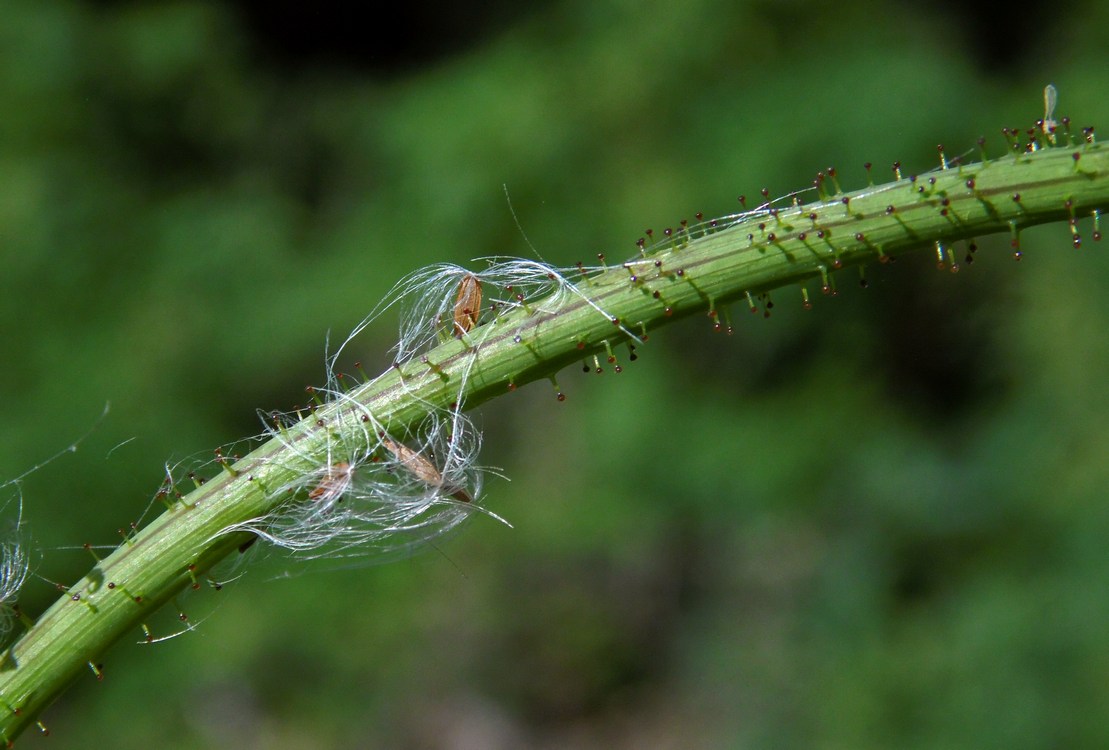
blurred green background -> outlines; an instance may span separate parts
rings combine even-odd
[[[956,275],[938,272],[927,254],[870,270],[867,291],[844,271],[838,296],[803,312],[796,290],[781,290],[769,321],[734,308],[735,336],[716,335],[702,318],[658,331],[621,375],[561,374],[565,404],[539,383],[483,407],[484,463],[504,470],[487,484],[486,503],[515,529],[481,518],[425,554],[381,565],[319,571],[278,556],[251,566],[234,586],[181,599],[198,631],[151,647],[122,643],[105,657],[106,681],[84,677],[45,715],[51,738],[24,737],[26,747],[203,748],[1040,748],[1109,747],[1109,395],[1109,263],[1102,245],[1071,249],[1065,225],[1027,232],[1023,263],[1012,262],[1005,238],[982,240],[978,262]],[[111,412],[79,447],[21,482],[26,538],[38,552],[21,604],[36,615],[92,564],[80,543],[109,544],[140,514],[171,464],[261,430],[254,409],[288,409],[323,379],[324,336],[343,336],[403,274],[428,263],[533,253],[513,221],[502,184],[531,243],[552,263],[630,256],[644,227],[735,211],[737,194],[788,193],[834,164],[847,188],[864,186],[867,160],[884,181],[895,158],[911,173],[935,167],[937,142],[956,154],[986,133],[988,150],[1000,154],[1002,125],[1027,127],[1042,114],[1041,87],[1052,81],[1077,125],[1109,123],[1105,2],[1009,7],[996,14],[946,3],[684,2],[675,4],[557,0],[537,5],[410,9],[400,23],[351,17],[349,9],[195,3],[94,3],[0,1],[0,385],[9,405],[0,427],[0,481],[14,478],[90,430],[107,401]],[[396,316],[386,315],[351,350],[374,369],[387,367]],[[171,613],[150,625],[161,635],[178,627]]]

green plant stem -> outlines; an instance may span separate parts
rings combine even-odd
[[[699,228],[648,248],[642,258],[578,279],[579,294],[562,294],[558,304],[534,300],[472,330],[464,340],[451,340],[319,408],[171,506],[73,585],[6,653],[0,672],[0,736],[10,742],[88,665],[95,665],[109,646],[142,624],[153,612],[187,587],[200,585],[206,570],[254,537],[246,532],[222,533],[225,529],[263,516],[296,499],[275,490],[342,457],[329,452],[342,436],[364,433],[360,416],[369,412],[386,431],[402,431],[417,424],[431,411],[460,403],[469,408],[526,382],[552,376],[565,365],[629,340],[628,331],[638,334],[697,312],[724,313],[726,304],[791,284],[827,277],[837,269],[916,249],[936,248],[938,261],[951,263],[945,243],[991,233],[1010,232],[1044,222],[1073,221],[1109,207],[1109,148],[1083,143],[946,169],[912,180],[907,178],[875,187],[723,222],[718,229]]]

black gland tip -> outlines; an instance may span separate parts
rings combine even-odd
[[[566,398],[564,393],[560,392],[558,392],[556,397],[559,402],[564,402]]]
[[[703,212],[697,212],[695,215],[695,219],[699,222],[703,220],[703,216],[704,216]]]
[[[965,184],[968,189],[973,191],[975,189],[976,183],[974,178],[970,178],[966,180]]]
[[[745,195],[741,195],[739,196],[738,197],[738,201],[745,210],[746,208],[746,197]]]
[[[764,198],[765,199],[769,199],[769,192],[768,188],[763,187],[760,192]]]

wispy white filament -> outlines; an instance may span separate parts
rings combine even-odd
[[[16,519],[0,540],[0,640],[4,639],[10,632],[15,618],[18,595],[29,573],[29,560],[22,539],[20,528],[22,520],[22,496],[18,501]]]
[[[275,546],[289,550],[304,558],[367,556],[411,548],[450,532],[476,511],[491,515],[476,504],[482,489],[483,470],[475,464],[481,437],[461,412],[432,412],[412,434],[404,436],[383,436],[373,419],[364,422],[365,428],[357,437],[334,437],[327,451],[327,461],[271,492],[282,503],[273,513],[223,531],[249,531]],[[413,468],[411,456],[389,449],[399,441],[434,468],[434,477]]]

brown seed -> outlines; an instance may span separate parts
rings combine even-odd
[[[460,281],[453,314],[453,335],[459,338],[477,325],[482,299],[482,289],[480,280],[474,274],[466,274]]]
[[[435,488],[441,488],[452,497],[462,502],[472,502],[472,498],[464,488],[454,487],[444,487],[442,474],[428,458],[416,451],[401,443],[395,442],[387,437],[381,436],[382,445],[415,477],[429,486]]]
[[[309,492],[309,499],[316,500],[326,496],[334,497],[342,494],[350,483],[352,471],[348,462],[340,462],[331,466],[327,476],[321,480],[320,484]]]

